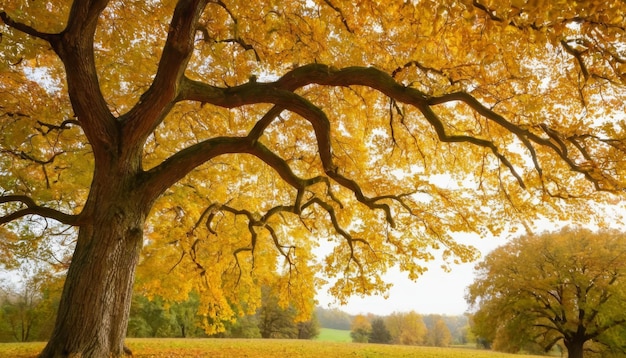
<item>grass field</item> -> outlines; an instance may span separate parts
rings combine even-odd
[[[315,339],[319,341],[340,342],[351,342],[352,340],[350,335],[350,331],[346,330],[341,330],[326,328],[320,328],[320,335]]]
[[[133,357],[148,358],[159,358],[164,357],[181,358],[185,357],[244,358],[270,357],[274,358],[291,357],[322,357],[326,358],[341,357],[364,357],[371,358],[375,357],[432,358],[528,358],[534,356],[514,355],[477,350],[456,348],[442,348],[401,346],[320,341],[287,340],[221,339],[127,339],[127,346],[134,352]],[[45,343],[5,343],[0,345],[0,357],[29,358],[35,357],[43,347]]]

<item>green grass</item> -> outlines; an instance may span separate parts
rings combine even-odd
[[[346,330],[342,330],[326,328],[320,328],[319,336],[315,339],[319,341],[338,342],[351,342],[352,340],[350,335],[350,331]]]
[[[274,358],[285,357],[321,357],[328,358],[341,357],[386,358],[407,357],[424,358],[528,358],[534,356],[514,355],[471,349],[453,348],[418,347],[321,341],[293,340],[226,339],[171,339],[127,339],[127,345],[134,353],[133,358],[152,358],[169,357],[178,358],[189,357],[234,358],[245,357],[249,358],[268,357]],[[5,343],[0,345],[0,357],[29,358],[36,357],[43,347],[45,343]]]

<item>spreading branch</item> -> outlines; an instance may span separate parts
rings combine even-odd
[[[25,160],[41,165],[46,165],[54,162],[57,157],[66,153],[64,152],[57,152],[52,154],[49,158],[45,159],[40,159],[36,158],[30,154],[22,151],[0,150],[0,154],[7,154],[20,159]]]
[[[61,223],[74,226],[79,225],[80,216],[67,214],[54,209],[37,205],[33,199],[24,195],[6,195],[4,196],[0,196],[0,204],[21,204],[22,208],[1,217],[0,218],[0,225],[2,225],[29,215],[35,215],[55,220]]]
[[[228,205],[211,204],[204,212],[199,220],[189,234],[192,235],[203,219],[206,218],[205,224],[209,232],[215,235],[217,232],[212,227],[212,223],[218,212],[226,212],[238,216],[244,216],[248,222],[248,230],[250,234],[250,245],[236,249],[233,253],[235,257],[237,265],[239,265],[238,254],[242,252],[250,252],[253,254],[257,244],[258,234],[254,228],[262,228],[268,231],[277,250],[285,259],[290,266],[295,266],[292,256],[296,247],[292,245],[285,245],[281,243],[277,234],[272,226],[269,222],[272,217],[281,213],[293,213],[299,216],[299,210],[303,211],[313,206],[321,208],[328,216],[335,232],[345,240],[350,250],[350,254],[347,264],[354,263],[358,266],[360,271],[363,272],[363,266],[355,250],[355,243],[360,243],[367,247],[373,252],[374,251],[366,240],[353,236],[340,225],[333,206],[317,197],[313,197],[302,204],[302,207],[297,210],[295,206],[289,205],[284,205],[276,206],[267,211],[264,215],[258,218],[250,211],[243,209],[238,209]]]
[[[46,41],[51,42],[55,41],[59,34],[41,32],[30,26],[20,22],[13,19],[4,11],[0,11],[0,18],[4,24],[19,31],[29,35]]]
[[[273,103],[279,107],[274,111],[288,110],[300,115],[309,121],[314,127],[321,160],[327,175],[351,190],[356,189],[352,183],[339,175],[332,161],[330,141],[330,123],[325,113],[305,99],[293,93],[296,89],[313,84],[332,86],[366,86],[377,90],[396,101],[412,105],[419,109],[435,130],[440,140],[448,142],[464,142],[490,149],[498,159],[516,179],[521,186],[525,186],[521,177],[508,160],[498,149],[497,145],[488,139],[465,135],[451,135],[446,132],[441,118],[430,107],[451,102],[462,102],[484,118],[502,127],[515,135],[528,150],[537,173],[542,177],[542,169],[536,154],[536,145],[546,147],[559,156],[574,171],[582,174],[599,190],[619,190],[615,185],[616,181],[606,173],[598,173],[584,163],[577,163],[566,147],[555,141],[553,136],[546,138],[540,136],[523,127],[516,125],[491,109],[485,106],[473,96],[465,92],[456,92],[438,96],[429,96],[416,89],[406,87],[398,83],[389,75],[375,68],[355,67],[337,69],[321,64],[311,64],[290,71],[277,81],[272,83],[251,83],[229,88],[221,88],[190,80],[186,81],[178,100],[194,100],[219,106],[231,108],[247,104],[264,103]],[[265,119],[254,132],[257,137],[265,126],[276,116],[274,114]],[[584,150],[579,145],[578,152],[584,156]]]

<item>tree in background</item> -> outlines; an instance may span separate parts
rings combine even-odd
[[[421,345],[425,343],[425,338],[427,333],[427,329],[421,315],[417,314],[414,310],[407,313],[395,312],[385,317],[385,324],[390,333],[394,344],[413,345]]]
[[[320,307],[316,307],[315,312],[320,325],[325,328],[328,328],[342,330],[350,330],[351,328],[352,318],[349,314],[345,312],[335,308],[331,309],[327,309]]]
[[[276,299],[272,299],[265,302],[259,309],[257,315],[258,315],[259,329],[262,338],[293,338],[297,337],[297,327],[293,320],[294,314],[293,308],[283,308],[279,306]]]
[[[212,336],[216,337],[243,338],[262,338],[259,326],[259,319],[257,315],[243,315],[237,317],[235,321],[227,324],[225,331],[217,333]]]
[[[9,293],[5,293],[0,299],[0,339],[4,342],[25,342],[33,340],[33,334],[41,321],[41,317],[37,316],[37,304],[40,298],[37,291],[30,290],[34,287],[26,286],[21,292]]]
[[[392,337],[389,331],[386,326],[383,317],[377,317],[372,320],[371,325],[371,330],[369,334],[368,341],[370,343],[379,343],[386,344],[391,343]]]
[[[298,333],[296,338],[301,339],[314,339],[318,337],[320,333],[320,327],[319,322],[315,313],[314,313],[309,320],[302,322],[296,322],[297,330]]]
[[[474,283],[469,287],[467,299],[474,309],[473,322],[476,334],[493,342],[494,349],[512,351],[538,345],[544,352],[561,342],[567,349],[569,358],[581,358],[586,347],[593,341],[605,346],[608,351],[626,352],[626,237],[623,233],[604,231],[595,233],[588,230],[568,228],[558,232],[522,236],[493,251],[477,265],[478,275]]]
[[[452,335],[449,328],[446,323],[443,317],[439,315],[430,315],[431,320],[432,324],[428,327],[427,336],[426,334],[425,344],[430,346],[445,347],[449,346],[452,341]]]
[[[369,339],[370,334],[372,330],[372,325],[370,321],[366,316],[362,315],[358,315],[354,317],[352,322],[350,335],[353,342],[362,343],[367,343]]]
[[[178,330],[178,336],[183,337],[193,337],[202,336],[203,332],[199,323],[198,314],[200,299],[198,292],[193,291],[189,293],[189,297],[186,301],[180,302],[174,302],[169,305],[169,309],[170,313],[173,317]]]
[[[469,344],[475,344],[478,348],[478,342],[475,334],[468,319],[468,316],[464,316],[466,319],[467,324],[461,328],[457,331],[459,335],[457,336],[458,344],[464,345]],[[456,342],[453,340],[454,344]]]
[[[169,337],[175,335],[175,322],[165,305],[163,298],[158,296],[150,298],[143,296],[134,296],[131,308],[131,313],[128,330],[128,335],[132,337]]]
[[[308,320],[304,321],[298,320],[297,309],[288,302],[281,302],[276,292],[270,287],[264,287],[262,305],[257,311],[256,315],[260,333],[262,338],[285,338],[314,339],[319,333],[319,327],[317,321],[313,316]]]
[[[202,337],[206,336],[201,327],[201,320],[197,313],[198,312],[199,298],[196,292],[192,292],[187,300],[179,302],[166,302],[161,296],[148,297],[137,294],[134,295],[130,315],[128,331],[128,336],[133,337]]]
[[[625,187],[624,164],[624,99],[623,16],[626,4],[619,0],[489,2],[462,0],[408,2],[399,0],[381,2],[293,1],[289,2],[189,0],[157,2],[4,0],[1,5],[0,88],[0,246],[37,246],[57,232],[69,233],[72,252],[55,328],[42,356],[122,356],[137,265],[143,289],[171,300],[184,300],[194,289],[200,293],[200,314],[207,317],[208,331],[218,331],[239,312],[252,313],[261,303],[260,286],[276,282],[282,300],[292,299],[303,319],[311,313],[318,273],[333,279],[329,292],[344,302],[350,294],[385,293],[389,287],[381,277],[394,264],[415,280],[425,270],[423,262],[441,254],[450,264],[475,259],[478,252],[454,240],[450,233],[464,231],[496,233],[537,217],[560,218],[594,212],[587,200],[615,200],[596,191],[619,192]],[[321,237],[332,246],[327,257],[316,262],[311,251]],[[35,226],[45,233],[30,241],[18,234]]]
[[[9,285],[5,285],[0,290],[0,342],[16,342],[39,341],[48,339],[52,331],[57,307],[61,292],[62,279],[43,271],[37,271],[22,277],[22,281]]]

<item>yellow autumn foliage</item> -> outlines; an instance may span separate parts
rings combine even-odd
[[[496,235],[523,227],[532,231],[534,219],[583,221],[608,226],[600,205],[619,205],[626,186],[625,148],[626,59],[624,1],[366,0],[257,1],[222,0],[138,1],[5,1],[0,6],[0,222],[13,234],[34,222],[52,234],[62,225],[77,227],[76,249],[60,311],[71,314],[84,293],[113,301],[92,300],[83,322],[60,321],[58,331],[72,329],[102,337],[97,345],[86,344],[92,337],[72,340],[79,348],[62,348],[56,340],[49,345],[58,351],[121,354],[124,317],[107,307],[129,305],[130,287],[174,301],[186,299],[191,291],[199,292],[209,333],[238,315],[252,313],[260,303],[260,286],[272,286],[281,304],[297,306],[303,319],[311,312],[315,291],[325,283],[341,303],[353,294],[386,294],[390,285],[382,279],[389,268],[396,265],[415,280],[426,271],[425,262],[443,256],[447,267],[479,257],[475,248],[454,241],[453,233],[470,232]],[[112,326],[96,325],[98,318]]]

